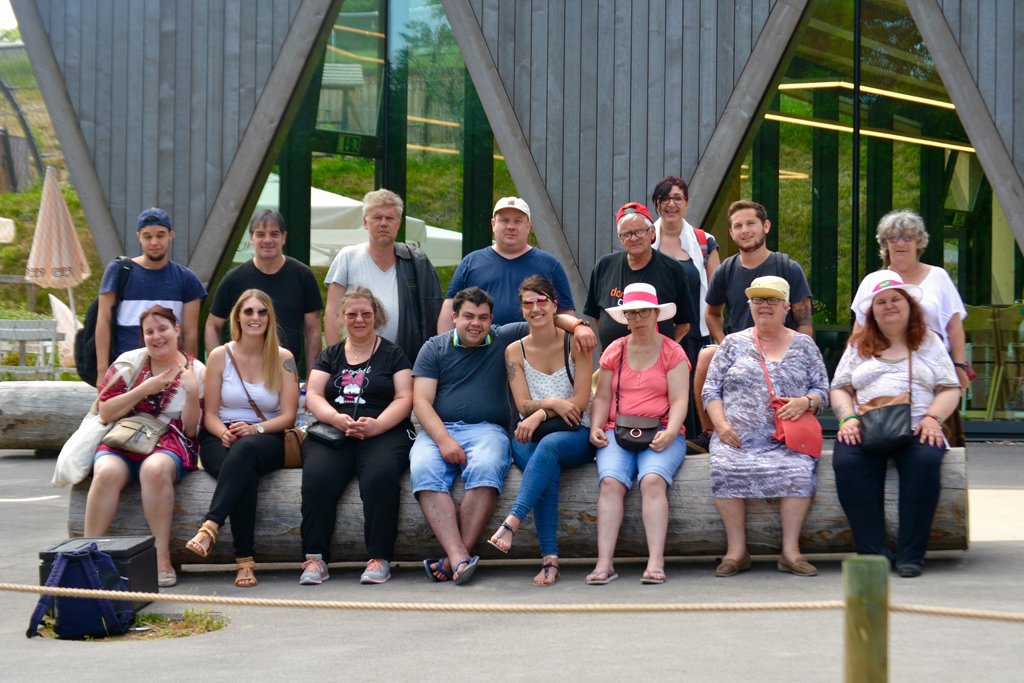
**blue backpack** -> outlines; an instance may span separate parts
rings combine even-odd
[[[103,637],[125,633],[133,622],[134,612],[130,601],[90,598],[72,598],[43,595],[39,600],[32,616],[26,636],[30,638],[39,634],[37,629],[52,603],[54,620],[54,634],[61,639],[82,639],[86,637]],[[75,552],[57,553],[45,586],[54,587],[128,591],[127,580],[121,576],[110,556],[98,550],[96,543],[89,543]]]

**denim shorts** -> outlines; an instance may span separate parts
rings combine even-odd
[[[461,472],[465,488],[488,487],[496,488],[501,493],[505,477],[511,465],[509,436],[503,427],[490,423],[468,424],[460,421],[453,423],[444,423],[448,433],[466,452],[466,466],[449,463],[444,460],[436,443],[426,431],[421,431],[414,442],[410,454],[410,478],[414,495],[422,491],[432,491],[448,493],[457,475]]]
[[[615,439],[614,430],[605,431],[609,443],[606,447],[598,448],[596,457],[599,477],[599,482],[608,476],[626,486],[627,490],[631,489],[634,478],[637,474],[640,480],[648,474],[656,474],[665,480],[671,488],[674,475],[684,461],[687,448],[685,437],[680,435],[663,451],[659,453],[648,448],[638,453],[621,448]]]
[[[101,457],[109,455],[119,458],[127,465],[132,481],[138,481],[141,467],[144,460],[138,461],[134,461],[119,453],[108,451],[98,451],[94,456],[94,463]],[[187,472],[184,467],[181,458],[175,453],[168,451],[155,451],[151,455],[159,453],[166,455],[172,458],[176,466],[177,475],[176,482],[181,480]]]

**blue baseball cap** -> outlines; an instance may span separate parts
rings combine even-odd
[[[138,217],[137,226],[137,231],[145,227],[157,225],[165,227],[170,230],[173,230],[172,222],[167,212],[159,208],[154,207],[143,211]]]

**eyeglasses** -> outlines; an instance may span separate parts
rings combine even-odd
[[[370,319],[374,315],[372,311],[362,311],[360,312],[346,312],[345,316],[347,320],[353,321],[357,319]]]
[[[264,307],[257,309],[251,307],[247,307],[242,309],[242,313],[246,316],[251,316],[255,313],[260,317],[267,317],[269,313],[268,309]]]
[[[630,310],[624,311],[624,315],[627,320],[633,320],[638,317],[642,319],[648,318],[651,314],[653,309],[640,309],[638,310]]]
[[[776,306],[784,300],[784,299],[777,297],[753,297],[749,299],[750,303],[758,306],[763,304],[767,302],[772,307]]]
[[[625,242],[635,236],[639,238],[642,238],[652,229],[648,227],[644,227],[629,231],[619,232],[618,235],[620,241]]]
[[[681,195],[675,195],[673,196],[668,196],[660,198],[660,203],[664,204],[675,203],[676,205],[680,205],[687,201],[687,198]]]
[[[908,243],[917,239],[913,233],[904,233],[902,234],[891,235],[887,238],[889,242],[893,244],[897,244],[901,240]]]
[[[523,309],[528,309],[535,306],[540,306],[546,304],[549,300],[549,298],[545,296],[539,296],[532,299],[524,299],[520,302]]]

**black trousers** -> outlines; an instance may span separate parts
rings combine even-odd
[[[865,454],[859,445],[852,446],[836,441],[833,450],[833,466],[839,500],[849,520],[858,553],[863,554],[883,555],[896,564],[922,564],[927,547],[930,531],[940,492],[940,467],[946,448],[921,444],[915,439],[914,443],[904,451],[872,456]],[[890,456],[894,459],[899,474],[898,531],[897,553],[893,554],[886,542],[884,514],[884,492],[887,463]]]
[[[220,439],[203,429],[199,437],[201,463],[206,471],[218,479],[211,505],[205,518],[222,526],[230,516],[235,557],[249,557],[254,555],[254,541],[258,483],[259,477],[282,468],[284,464],[284,434],[256,434],[240,438],[229,448],[225,448]]]
[[[301,535],[304,554],[321,554],[326,562],[330,562],[330,544],[335,528],[338,502],[354,475],[358,477],[364,517],[364,536],[369,558],[391,561],[398,532],[400,477],[409,464],[409,454],[412,443],[409,433],[412,423],[405,421],[387,432],[365,440],[347,438],[338,451],[309,437],[303,442],[302,513]]]
[[[692,337],[688,335],[681,340],[680,344],[687,356],[690,363],[688,403],[688,409],[683,424],[685,428],[685,435],[687,439],[692,439],[700,435],[703,430],[699,417],[699,412],[696,407],[694,396],[694,380],[699,352],[704,344],[704,339],[700,337]]]

